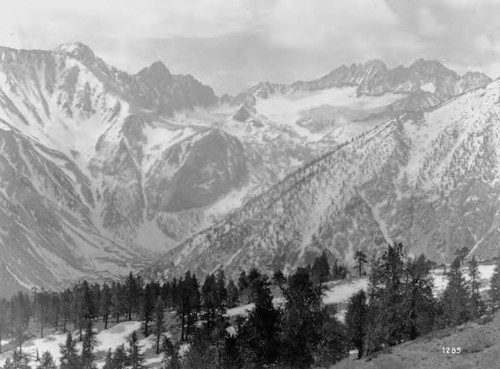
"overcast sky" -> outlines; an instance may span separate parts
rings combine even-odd
[[[408,64],[419,58],[436,59],[459,72],[470,70],[481,70],[497,78],[500,74],[500,0],[83,0],[15,0],[8,3],[4,0],[0,14],[0,45],[21,48],[51,49],[62,43],[80,41],[89,45],[107,62],[127,71],[134,72],[157,60],[162,60],[173,73],[189,73],[213,87],[219,95],[225,92],[234,93],[261,80],[284,82],[319,77],[340,65],[380,58],[391,67],[401,64]]]

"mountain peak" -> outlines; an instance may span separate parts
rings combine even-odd
[[[96,57],[92,49],[88,46],[80,42],[75,42],[73,43],[66,43],[59,46],[55,49],[58,52],[64,53],[80,59],[92,59]]]
[[[386,64],[381,60],[379,59],[371,59],[367,61],[366,61],[363,66],[366,68],[373,68],[377,69],[386,70],[387,68]]]
[[[149,66],[142,69],[136,74],[141,77],[146,77],[152,80],[172,80],[172,75],[169,70],[162,61],[156,61]]]
[[[424,70],[445,71],[450,71],[451,73],[451,70],[447,68],[440,62],[436,60],[428,60],[421,58],[420,58],[410,65],[409,69],[414,70]]]

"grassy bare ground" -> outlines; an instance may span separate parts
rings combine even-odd
[[[471,322],[458,327],[440,330],[411,342],[387,349],[365,359],[357,360],[352,357],[344,360],[330,368],[333,369],[404,369],[408,368],[415,369],[466,369],[497,368],[500,362],[500,314],[499,313],[480,322]],[[443,354],[443,347],[461,347],[462,354]]]

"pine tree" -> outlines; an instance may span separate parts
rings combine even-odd
[[[327,255],[324,250],[321,255],[315,258],[312,268],[312,277],[316,284],[320,285],[328,280],[330,276],[330,268]]]
[[[452,263],[448,272],[448,284],[443,294],[441,301],[445,323],[452,326],[461,324],[465,322],[470,318],[468,302],[469,300],[469,290],[461,269],[462,260],[457,256]]]
[[[380,281],[383,287],[379,289],[378,304],[379,302],[378,316],[379,328],[383,338],[383,343],[389,346],[401,343],[404,339],[405,335],[405,313],[403,307],[405,300],[403,279],[404,275],[405,258],[402,243],[395,244],[389,246],[382,256],[381,268],[379,271]]]
[[[456,259],[457,257],[461,268],[463,265],[465,260],[469,254],[470,252],[469,248],[468,248],[464,246],[460,249],[457,249],[455,252]]]
[[[431,269],[431,262],[422,255],[418,257],[408,259],[405,265],[405,274],[404,299],[403,308],[404,314],[407,318],[406,329],[408,333],[406,338],[412,340],[421,335],[430,332],[434,324],[434,319],[437,314],[437,302],[433,295],[433,279],[430,273]]]
[[[215,290],[215,305],[216,313],[219,317],[225,314],[226,312],[228,296],[228,291],[226,287],[226,279],[225,274],[222,268],[219,268],[215,274],[216,281]]]
[[[95,317],[96,313],[96,308],[93,293],[87,281],[85,279],[81,285],[81,294],[83,299],[82,304],[82,311],[81,313],[84,321],[87,321]]]
[[[141,351],[141,347],[139,345],[136,330],[131,335],[129,339],[128,360],[128,365],[133,369],[143,369],[145,368],[144,364],[145,360],[144,355]]]
[[[105,361],[102,369],[115,369],[114,363],[113,360],[113,354],[111,350],[112,349],[109,349],[106,355]]]
[[[197,314],[200,307],[200,297],[199,284],[197,278],[188,271],[185,275],[184,279],[179,281],[178,286],[178,305],[177,313],[179,317],[181,325],[181,340],[187,340],[188,337],[197,318]]]
[[[96,341],[95,334],[93,328],[92,320],[88,320],[86,324],[85,331],[82,344],[81,363],[81,369],[91,369],[94,367],[93,362],[95,357],[94,353],[94,349],[96,345]]]
[[[228,308],[233,308],[237,305],[239,297],[239,291],[233,280],[229,280],[227,287],[228,295],[227,304]]]
[[[111,306],[112,314],[114,315],[117,325],[120,321],[120,316],[125,312],[124,309],[123,293],[121,284],[113,282],[111,289]]]
[[[10,314],[11,310],[9,308],[9,304],[8,300],[4,298],[0,300],[0,355],[2,352],[2,346],[1,342],[4,335],[7,331],[9,327],[9,323],[11,319]]]
[[[138,303],[140,298],[141,283],[139,277],[135,277],[131,271],[126,279],[125,286],[125,301],[127,317],[127,320],[130,321],[132,320],[132,314],[137,308]]]
[[[246,295],[247,297],[247,302],[250,302],[250,297],[248,293],[248,290],[250,286],[250,281],[245,271],[242,271],[239,276],[237,284],[238,284],[238,288],[240,292],[240,296],[242,295]]]
[[[361,276],[362,274],[363,264],[367,263],[367,257],[365,253],[363,251],[357,250],[354,257],[357,262],[358,268],[358,276]]]
[[[238,337],[240,345],[249,353],[253,359],[253,364],[257,367],[275,362],[278,356],[279,343],[277,339],[278,335],[280,317],[280,313],[274,306],[272,300],[273,298],[269,287],[270,283],[266,275],[261,275],[259,278],[254,280],[252,286],[253,294],[255,297],[255,308],[248,314],[248,318],[241,325],[238,330],[239,334]]]
[[[479,278],[480,278],[477,259],[474,254],[468,263],[468,273],[470,278],[471,296],[470,301],[471,319],[477,319],[480,311],[481,303],[480,295],[479,290]]]
[[[336,363],[342,359],[348,356],[349,346],[347,341],[348,337],[345,327],[336,317],[337,312],[336,305],[327,305],[322,308],[321,321],[319,325],[319,339],[314,348],[314,362],[315,366],[324,367],[328,367]]]
[[[148,283],[145,288],[141,306],[141,316],[143,332],[144,336],[148,337],[150,333],[149,327],[149,323],[151,322],[153,316],[154,304],[154,292],[151,285]]]
[[[156,354],[160,354],[160,347],[161,339],[166,329],[164,319],[165,318],[164,313],[165,307],[163,301],[160,296],[158,296],[154,310],[153,318],[155,330],[156,350]]]
[[[15,350],[13,354],[13,359],[10,365],[12,369],[30,369],[29,360],[29,358],[20,351]]]
[[[35,293],[35,307],[40,325],[40,335],[42,339],[44,336],[44,326],[46,322],[47,315],[47,311],[49,306],[49,293],[42,288],[41,291]]]
[[[347,326],[348,338],[353,347],[358,350],[358,360],[362,357],[364,350],[364,344],[365,340],[368,315],[368,308],[365,291],[361,290],[349,298],[345,320]]]
[[[71,332],[68,332],[66,338],[65,344],[60,346],[60,351],[61,355],[60,362],[60,369],[81,369],[80,364],[79,358],[78,351],[76,347],[76,342],[73,340]]]
[[[113,369],[125,369],[129,364],[129,359],[126,352],[123,344],[118,346],[117,346],[113,354]]]
[[[203,314],[208,328],[212,328],[215,324],[216,316],[216,279],[214,274],[210,274],[206,276],[205,280],[201,289],[202,307]]]
[[[56,369],[56,364],[50,352],[49,351],[45,351],[42,355],[39,365],[38,364],[37,369]]]
[[[163,336],[162,342],[162,346],[161,350],[164,354],[164,357],[162,361],[164,369],[180,369],[182,368],[180,355],[179,354],[178,346],[173,344],[171,340],[167,336]]]
[[[185,368],[194,369],[218,369],[219,367],[216,361],[217,354],[215,348],[211,344],[208,330],[198,329],[194,333],[190,345],[190,349],[185,355],[183,362]]]
[[[108,320],[111,310],[112,294],[109,286],[105,283],[103,286],[102,291],[102,295],[101,297],[99,310],[104,322],[104,329],[108,329]]]
[[[492,312],[495,312],[496,308],[500,305],[500,258],[497,262],[496,266],[495,266],[493,274],[490,280],[490,288],[488,292],[491,299],[492,307]]]
[[[273,280],[274,284],[280,288],[283,288],[283,286],[286,281],[286,279],[283,273],[280,269],[277,269],[273,274]]]
[[[301,367],[305,368],[311,366],[314,362],[314,356],[316,348],[320,341],[320,333],[322,320],[321,297],[321,291],[316,288],[312,280],[308,269],[299,267],[295,274],[291,275],[288,281],[288,285],[283,291],[286,302],[282,321],[281,360],[285,365],[289,365],[293,367]]]
[[[71,290],[67,289],[63,291],[61,298],[61,312],[63,320],[63,331],[66,332],[67,328],[67,323],[69,319],[70,321],[72,314],[72,294]]]
[[[19,352],[22,356],[22,347],[24,336],[24,332],[26,327],[28,326],[30,314],[30,304],[29,297],[25,294],[19,291],[11,300],[11,307],[10,307],[12,323],[15,336],[17,337]]]

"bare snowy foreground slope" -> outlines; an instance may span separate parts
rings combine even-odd
[[[105,355],[109,349],[113,350],[118,346],[126,342],[132,332],[140,330],[142,324],[138,321],[127,321],[115,325],[106,330],[101,330],[96,336],[97,340],[96,353],[98,367],[101,368],[104,364]],[[365,277],[326,283],[327,288],[322,300],[326,304],[337,304],[338,310],[338,318],[343,321],[345,313],[345,308],[350,296],[361,289],[366,291],[369,285],[368,278]],[[38,338],[27,341],[23,345],[23,352],[31,356],[31,365],[34,369],[37,364],[34,360],[38,349],[39,355],[48,350],[58,363],[60,356],[59,345],[64,343],[66,338],[64,333],[48,335],[44,338]],[[156,355],[154,349],[154,338],[152,334],[149,338],[142,337],[139,343],[146,355],[146,362],[149,367],[154,368],[158,367],[163,355]],[[446,288],[446,279],[443,268],[437,268],[432,271],[436,296]],[[494,265],[484,264],[479,266],[481,291],[487,290],[489,280],[493,272]],[[246,314],[254,308],[254,304],[246,304],[228,310],[227,315],[231,318]],[[5,360],[13,355],[12,346],[16,346],[15,339],[2,339],[2,346],[7,346],[10,350],[0,355],[0,365],[4,364]],[[466,326],[464,335],[474,337],[481,334],[474,331],[478,329],[477,324],[471,323]],[[177,326],[177,319],[174,311],[167,315],[167,324],[172,327]],[[495,321],[500,344],[500,316]],[[276,297],[274,302],[277,306],[284,302],[282,297]],[[388,363],[398,359],[380,359],[382,363]],[[385,368],[388,366],[375,366],[372,368]],[[479,345],[483,344],[484,340],[477,341]],[[76,330],[72,337],[78,337]],[[455,346],[463,341],[456,341]],[[406,347],[412,343],[400,346]],[[188,349],[187,343],[183,349]],[[446,346],[453,346],[450,342]],[[432,346],[439,348],[439,344]],[[438,331],[437,335],[444,334]],[[81,348],[81,343],[76,347]],[[175,332],[169,332],[169,336]],[[340,365],[351,365],[344,363]],[[367,369],[373,366],[366,366]],[[464,348],[466,343],[462,343]],[[374,363],[379,362],[374,359]],[[405,368],[410,366],[401,366]]]

